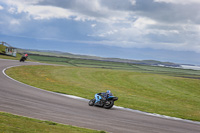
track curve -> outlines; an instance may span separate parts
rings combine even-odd
[[[0,59],[0,111],[2,111],[25,116],[44,120],[48,120],[60,123],[72,125],[82,127],[100,130],[104,130],[109,132],[120,133],[170,133],[200,133],[200,124],[183,121],[168,119],[161,118],[147,115],[135,112],[128,111],[116,108],[108,110],[102,108],[94,107],[90,107],[86,101],[75,99],[70,98],[52,93],[21,84],[10,79],[3,74],[2,70],[9,66],[24,65],[38,65],[38,63],[33,63],[29,62],[21,63],[18,61]]]

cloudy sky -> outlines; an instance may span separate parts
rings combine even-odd
[[[0,41],[4,41],[15,47],[29,49],[52,50],[68,52],[78,54],[94,55],[104,57],[112,57],[132,59],[143,60],[151,60],[168,61],[178,63],[193,64],[200,65],[200,0],[0,0]]]

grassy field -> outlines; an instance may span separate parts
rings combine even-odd
[[[83,67],[80,60],[68,60],[68,63],[77,65],[57,66],[24,66],[12,68],[7,70],[6,73],[10,76],[14,78],[27,84],[51,91],[75,95],[89,99],[93,98],[95,93],[101,92],[110,89],[113,93],[115,95],[119,97],[119,100],[114,104],[121,106],[138,110],[166,115],[176,117],[193,120],[200,121],[200,80],[194,78],[199,78],[200,74],[200,71],[187,70],[171,68],[156,67],[152,66],[132,65],[128,64],[103,62],[103,63],[97,61],[95,62],[89,60],[87,61],[91,63],[85,63],[87,67]],[[97,66],[102,68],[96,68]],[[189,77],[191,78],[184,78]]]
[[[29,55],[30,59],[34,61],[38,61],[48,63],[58,64],[62,65],[71,66],[81,67],[98,68],[108,69],[121,70],[132,71],[136,72],[140,72],[149,73],[166,75],[178,77],[184,77],[191,78],[200,79],[200,71],[194,70],[189,70],[177,68],[162,67],[156,66],[151,66],[134,64],[117,62],[112,62],[95,60],[79,59],[75,58],[57,57],[49,56],[33,55]]]
[[[98,131],[82,128],[72,126],[68,125],[64,125],[49,121],[46,121],[38,120],[30,118],[19,116],[6,113],[0,112],[0,132],[3,133],[106,133],[103,131]]]
[[[6,59],[19,60],[21,57],[21,55],[17,55],[17,57],[9,56],[5,55],[1,55],[0,53],[0,59]]]

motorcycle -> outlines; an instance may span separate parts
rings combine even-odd
[[[26,57],[21,57],[20,62],[24,62],[26,59]]]
[[[118,100],[118,97],[116,97],[112,95],[106,98],[103,96],[99,94],[101,93],[97,93],[96,95],[95,93],[95,98],[90,100],[88,104],[90,105],[88,106],[95,106],[93,105],[97,106],[104,107],[102,108],[108,109],[112,108],[114,104],[114,101]]]
[[[20,59],[19,61],[22,62],[24,62],[26,59],[27,61],[28,55],[29,54],[24,54]]]

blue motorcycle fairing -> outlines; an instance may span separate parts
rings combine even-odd
[[[95,95],[95,99],[96,99],[95,103],[99,102],[102,98],[100,95],[96,94]]]
[[[115,101],[118,100],[118,97],[113,96],[109,96],[107,99],[107,100],[111,100]]]
[[[109,96],[108,99],[111,98],[116,97],[114,96]]]

